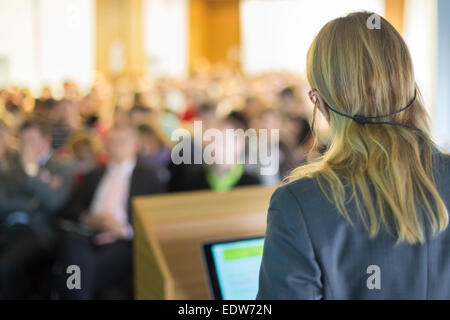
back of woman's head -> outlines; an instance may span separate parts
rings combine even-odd
[[[423,211],[435,232],[444,230],[448,223],[448,212],[437,190],[433,176],[432,163],[433,144],[429,136],[429,120],[415,81],[411,58],[404,40],[391,24],[381,17],[367,12],[356,12],[329,22],[320,31],[312,43],[307,56],[307,76],[311,86],[331,110],[329,114],[332,138],[328,151],[316,161],[294,170],[288,180],[304,177],[315,177],[330,201],[334,202],[341,213],[351,221],[345,205],[350,196],[355,199],[360,218],[372,238],[383,228],[392,233],[399,242],[405,241],[411,243],[424,242],[424,234],[420,215]],[[391,122],[391,124],[363,124],[350,117],[360,115],[367,117],[377,117],[373,122]],[[381,20],[377,28],[368,28],[368,20],[374,17]],[[344,186],[347,182],[352,191],[349,196]],[[403,112],[397,112],[409,105]]]

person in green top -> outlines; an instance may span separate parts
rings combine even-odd
[[[224,172],[220,173],[220,170],[217,170],[217,166],[207,166],[205,171],[206,175],[206,179],[209,185],[213,190],[218,191],[226,191],[234,187],[241,179],[244,173],[244,168],[242,164],[236,164],[231,166],[231,168],[227,168]]]
[[[243,164],[237,161],[244,151],[245,145],[244,137],[234,136],[234,143],[230,143],[226,138],[226,129],[245,129],[238,119],[228,116],[218,123],[217,128],[222,134],[223,139],[216,140],[213,155],[215,159],[225,159],[229,158],[234,159],[233,163],[225,161],[219,161],[211,164],[193,165],[185,166],[181,181],[176,181],[176,191],[184,191],[209,189],[220,192],[227,191],[237,186],[256,185],[261,184],[258,178],[245,172]]]

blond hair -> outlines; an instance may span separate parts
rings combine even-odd
[[[398,242],[417,243],[424,242],[423,224],[418,212],[423,209],[434,233],[442,232],[448,225],[448,211],[435,185],[432,167],[432,156],[434,145],[429,136],[429,121],[420,92],[415,82],[411,58],[404,40],[391,24],[381,17],[380,29],[369,29],[366,24],[372,13],[356,12],[328,22],[313,40],[307,55],[307,76],[310,84],[328,104],[340,112],[351,115],[379,116],[394,113],[411,102],[416,90],[417,98],[410,108],[391,117],[385,121],[393,121],[416,127],[421,131],[397,125],[383,124],[361,124],[330,111],[331,144],[324,155],[305,165],[294,169],[285,182],[291,181],[305,177],[317,179],[321,189],[329,201],[335,204],[339,212],[352,222],[345,205],[354,198],[360,218],[370,237],[375,237],[382,227],[395,236]],[[346,184],[352,189],[350,198],[346,193]],[[316,102],[314,117],[318,106]]]

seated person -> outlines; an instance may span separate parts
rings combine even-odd
[[[178,181],[171,181],[174,186],[173,191],[184,191],[210,189],[217,191],[226,191],[238,186],[256,185],[261,183],[258,178],[245,172],[243,164],[236,161],[233,163],[226,163],[229,161],[217,161],[216,163],[210,164],[203,163],[202,165],[191,164],[191,165],[183,165],[184,175],[177,175]],[[232,152],[231,159],[239,159],[243,156],[245,147],[245,140],[237,136],[233,144],[226,141],[226,129],[242,129],[242,124],[233,117],[227,117],[220,122],[218,127],[222,135],[223,139],[219,139],[215,142],[214,155],[215,159],[226,159]],[[196,152],[200,151],[192,149]]]
[[[280,183],[282,165],[284,164],[289,157],[289,151],[287,146],[278,137],[278,143],[272,140],[272,135],[276,134],[284,124],[282,121],[280,112],[278,110],[270,108],[266,108],[261,110],[257,117],[253,118],[252,125],[259,131],[266,130],[267,134],[267,139],[265,148],[269,149],[272,147],[278,147],[273,151],[278,152],[279,160],[276,166],[278,170],[272,174],[260,175],[261,184],[272,186]],[[258,163],[254,164],[249,163],[245,165],[246,172],[250,174],[258,174],[264,166],[260,159],[258,159]],[[249,156],[251,152],[259,152],[259,150],[263,146],[258,144],[257,148],[258,150],[251,150],[251,148],[246,148],[246,155]]]
[[[49,276],[50,272],[45,266],[50,267],[54,243],[53,215],[60,205],[66,198],[71,186],[71,173],[69,168],[57,161],[51,151],[51,131],[49,127],[37,122],[30,122],[24,124],[20,130],[20,152],[10,157],[7,171],[0,173],[0,295],[6,299],[27,299],[32,297],[34,292],[31,283],[34,278],[30,274],[36,274],[36,270],[41,269]]]
[[[63,271],[60,278],[60,297],[64,299],[93,299],[98,292],[106,289],[132,286],[132,248],[133,230],[131,225],[132,213],[131,197],[152,194],[162,192],[162,187],[153,169],[137,162],[138,141],[136,129],[129,127],[113,127],[108,134],[107,150],[109,154],[109,161],[106,167],[100,167],[86,175],[81,185],[67,204],[62,212],[62,218],[78,221],[80,228],[76,230],[92,231],[91,234],[77,231],[64,232],[61,237],[60,246],[60,260]],[[71,265],[78,265],[81,271],[81,289],[69,289],[66,284],[68,276],[65,271]]]
[[[169,165],[171,158],[171,151],[163,136],[153,126],[146,124],[142,124],[138,126],[139,138],[139,147],[138,158],[142,163],[147,164],[155,168],[157,171],[158,178],[164,183],[168,181],[169,177],[168,165]]]
[[[136,127],[144,123],[150,123],[155,122],[155,120],[158,116],[157,110],[151,108],[146,106],[145,100],[143,94],[139,93],[135,93],[134,98],[134,103],[128,113],[129,118],[129,122],[132,126]]]
[[[88,132],[80,132],[72,136],[68,141],[69,157],[73,164],[73,171],[75,183],[76,186],[80,185],[87,173],[88,173],[94,169],[99,165],[105,163],[105,160],[100,148],[100,144],[92,133]]]
[[[0,172],[9,170],[8,169],[8,160],[10,156],[13,151],[11,130],[8,126],[4,121],[0,119]]]

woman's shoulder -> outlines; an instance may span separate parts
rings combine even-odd
[[[442,180],[447,182],[450,178],[450,153],[444,152],[437,149],[433,149],[432,156],[433,161],[432,159],[433,171],[434,175],[437,180]]]
[[[444,169],[450,170],[450,153],[441,151],[436,149],[433,149],[433,164],[434,166],[438,166],[440,169],[441,167]]]
[[[301,178],[281,185],[273,192],[269,206],[273,209],[277,208],[296,207],[300,207],[301,203],[322,197],[322,193],[316,179],[310,178]]]

